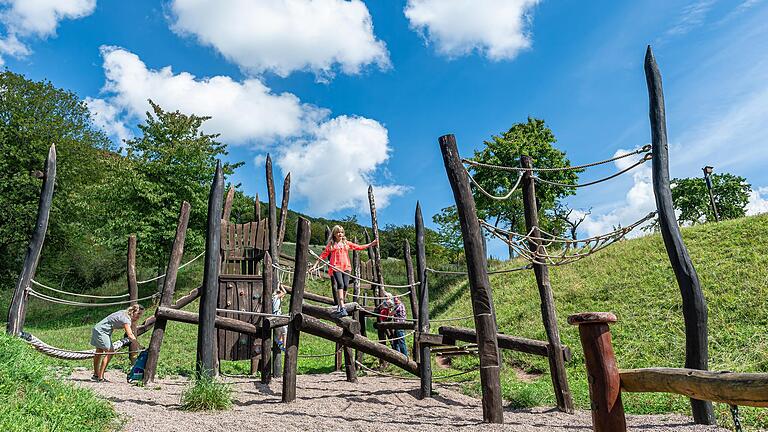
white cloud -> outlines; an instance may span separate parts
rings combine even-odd
[[[310,70],[323,77],[332,77],[335,63],[339,65],[344,73],[357,74],[363,66],[375,64],[383,68],[389,67],[388,53],[385,44],[374,36],[372,19],[366,5],[360,0],[232,0],[224,2],[214,2],[198,0],[174,0],[170,5],[172,29],[179,34],[194,36],[202,44],[211,46],[244,70],[254,73],[271,71],[283,77],[296,70]]]
[[[752,190],[749,197],[749,201],[746,208],[746,215],[753,215],[765,213],[768,213],[768,187],[760,187],[755,190]]]
[[[22,57],[31,53],[23,40],[31,38],[46,38],[55,35],[58,23],[65,19],[78,19],[92,14],[95,9],[96,0],[0,0],[0,21],[5,27],[6,34],[0,38],[0,55],[10,55],[16,57]],[[0,64],[4,63],[0,56]]]
[[[283,171],[290,171],[292,175],[292,188],[307,198],[312,209],[322,214],[348,208],[364,210],[368,206],[367,189],[378,166],[385,162],[389,157],[388,132],[378,121],[360,117],[339,116],[320,125],[308,139],[299,140],[282,150],[278,156],[277,161]],[[375,186],[376,207],[385,208],[392,197],[403,194],[408,188],[397,185]]]
[[[697,0],[685,6],[682,11],[677,21],[672,27],[668,29],[665,35],[668,36],[680,36],[688,33],[692,30],[700,26],[704,23],[707,14],[714,4],[716,0]]]
[[[94,119],[94,124],[102,129],[110,135],[116,137],[121,142],[131,138],[132,134],[120,118],[121,113],[118,107],[109,103],[103,99],[87,97],[85,101]]]
[[[202,125],[206,133],[221,133],[221,140],[229,144],[261,143],[271,140],[295,136],[301,134],[306,124],[315,122],[327,115],[327,111],[303,103],[292,93],[275,94],[258,79],[247,79],[239,83],[227,76],[217,76],[209,78],[198,78],[186,72],[174,73],[170,66],[157,70],[149,69],[137,55],[118,47],[102,47],[106,83],[103,90],[107,98],[93,107],[96,118],[107,111],[107,104],[118,112],[103,116],[105,122],[112,124],[106,128],[110,131],[122,127],[114,124],[117,119],[122,122],[142,119],[149,108],[148,99],[152,99],[164,109],[213,117]]]
[[[428,41],[435,44],[439,53],[453,57],[469,54],[476,50],[493,60],[512,59],[521,51],[530,47],[531,39],[527,28],[530,20],[530,12],[540,0],[409,0],[404,10],[412,28],[423,33]]]

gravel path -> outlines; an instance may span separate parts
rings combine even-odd
[[[89,381],[90,371],[78,370],[69,378],[79,385],[92,389],[113,403],[117,411],[126,417],[125,431],[260,431],[264,430],[299,431],[446,431],[591,431],[590,412],[580,411],[575,415],[567,415],[550,408],[539,408],[520,410],[506,410],[504,414],[505,425],[483,425],[480,401],[461,394],[455,386],[442,384],[435,387],[439,395],[432,399],[417,400],[417,382],[375,376],[360,377],[357,384],[347,383],[342,373],[298,376],[297,400],[289,405],[280,403],[281,384],[278,378],[268,387],[255,380],[242,378],[226,378],[235,388],[234,405],[231,411],[207,413],[190,413],[179,410],[180,394],[189,382],[183,378],[164,379],[146,389],[126,384],[124,374],[108,372],[109,383],[96,383]],[[720,428],[691,425],[690,418],[677,415],[657,415],[653,416],[629,416],[628,421],[635,431],[726,431]]]

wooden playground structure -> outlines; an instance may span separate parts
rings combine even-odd
[[[250,360],[252,374],[259,374],[262,384],[282,374],[282,402],[296,400],[296,378],[301,336],[304,332],[336,343],[336,369],[344,368],[347,380],[354,383],[364,353],[419,377],[419,398],[432,397],[432,354],[439,353],[478,354],[484,422],[503,423],[500,375],[502,348],[547,358],[558,410],[573,414],[574,406],[564,366],[572,357],[570,348],[561,344],[548,266],[566,265],[614,243],[657,214],[664,243],[682,295],[686,338],[686,369],[618,371],[607,324],[617,320],[610,314],[593,313],[570,316],[569,323],[578,325],[588,370],[594,429],[599,432],[625,430],[621,391],[667,391],[689,396],[695,423],[714,424],[711,400],[737,405],[768,406],[768,374],[735,374],[707,372],[707,308],[696,272],[685,248],[675,216],[670,191],[665,116],[660,74],[649,46],[645,66],[649,95],[652,145],[597,163],[556,169],[580,169],[640,154],[637,163],[607,178],[570,187],[586,186],[610,179],[648,161],[652,162],[653,186],[658,211],[629,226],[610,233],[579,240],[565,239],[540,230],[535,196],[536,183],[548,183],[543,173],[556,168],[535,167],[530,157],[522,156],[518,167],[489,167],[518,173],[517,185],[504,196],[493,196],[476,184],[469,170],[479,163],[461,158],[453,134],[440,137],[439,144],[459,215],[468,271],[455,273],[468,279],[472,305],[471,317],[430,319],[429,296],[429,274],[439,272],[429,268],[426,259],[425,230],[419,202],[415,211],[415,270],[409,241],[403,243],[407,285],[385,285],[378,246],[369,248],[370,260],[363,262],[356,251],[352,258],[353,301],[347,304],[348,317],[336,318],[330,313],[339,300],[305,291],[310,258],[310,222],[299,217],[295,256],[280,254],[286,226],[291,174],[285,180],[278,219],[271,159],[267,157],[268,218],[261,220],[256,197],[256,221],[241,224],[229,222],[234,188],[225,195],[222,168],[218,164],[209,195],[203,282],[199,287],[174,301],[176,280],[182,259],[190,207],[186,202],[181,204],[177,229],[164,279],[155,314],[135,329],[137,335],[152,331],[144,382],[154,381],[168,320],[198,325],[196,368],[198,376],[215,376],[222,360]],[[534,270],[547,341],[534,340],[499,333],[489,278],[489,273],[482,230],[507,242],[529,264],[503,272]],[[40,253],[45,236],[56,171],[56,154],[53,145],[48,157],[36,225],[9,311],[8,333],[22,336],[28,297],[53,298],[31,289]],[[478,218],[472,186],[495,199],[508,199],[520,185],[524,204],[527,234],[496,229]],[[368,338],[366,320],[379,317],[374,306],[385,298],[385,288],[407,289],[411,317],[403,322],[375,322],[378,338]],[[127,272],[129,292],[126,299],[108,304],[139,302],[136,275],[136,238],[128,240]],[[407,330],[413,333],[412,359],[387,346],[389,330]],[[293,275],[285,287],[291,299],[288,315],[273,314],[272,297],[286,275]],[[433,334],[432,324],[473,317],[474,328],[442,326]],[[373,238],[379,237],[373,188],[368,188]],[[284,359],[275,343],[274,330],[287,327]],[[181,309],[197,299],[201,300],[197,313]],[[459,340],[473,345],[459,346]]]

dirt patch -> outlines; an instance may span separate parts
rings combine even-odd
[[[539,408],[520,410],[505,409],[503,425],[483,425],[480,401],[461,394],[455,385],[435,384],[437,394],[433,399],[417,400],[418,382],[377,376],[360,377],[357,384],[347,383],[341,373],[297,376],[297,401],[289,404],[280,403],[281,379],[276,379],[267,387],[256,380],[243,378],[224,378],[235,388],[234,407],[227,412],[191,413],[179,410],[180,395],[189,381],[183,378],[164,379],[147,388],[127,385],[123,374],[111,371],[106,375],[113,382],[97,383],[89,381],[91,371],[78,370],[69,378],[80,386],[89,388],[113,403],[117,411],[126,417],[125,431],[145,431],[154,430],[188,432],[197,430],[214,431],[260,431],[265,430],[298,431],[367,431],[398,430],[431,431],[457,430],[468,431],[591,431],[590,412],[579,411],[574,415],[567,415],[551,408]],[[628,421],[633,427],[647,431],[726,431],[721,428],[692,425],[690,418],[677,415],[629,416]]]

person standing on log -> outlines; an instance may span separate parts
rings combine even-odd
[[[93,366],[94,372],[91,378],[93,381],[102,382],[109,381],[104,378],[104,374],[113,354],[111,336],[114,329],[124,329],[127,336],[131,342],[138,344],[137,339],[131,329],[131,324],[137,322],[141,317],[145,309],[141,304],[130,305],[128,309],[115,312],[105,318],[95,325],[92,331],[91,343],[96,349],[96,353],[93,360]]]
[[[330,238],[324,250],[317,261],[313,264],[312,268],[317,269],[321,259],[329,258],[330,265],[328,271],[331,281],[331,289],[336,292],[337,308],[333,315],[337,317],[342,317],[347,315],[344,302],[349,283],[349,277],[348,273],[352,270],[349,255],[349,250],[364,250],[368,248],[379,244],[378,237],[370,243],[363,245],[359,245],[346,240],[343,226],[335,225],[332,230]]]

